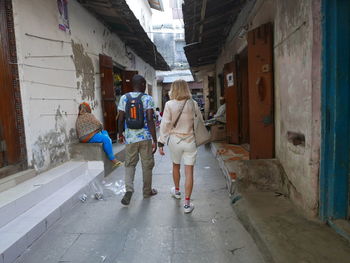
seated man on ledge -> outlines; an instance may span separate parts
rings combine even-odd
[[[220,106],[217,112],[211,120],[206,121],[206,126],[211,126],[217,123],[222,123],[226,124],[226,108],[225,99],[224,97],[220,97]]]
[[[79,105],[79,112],[78,117],[76,123],[76,129],[78,136],[80,142],[85,143],[103,143],[103,148],[109,160],[113,162],[113,168],[120,166],[122,162],[116,159],[113,152],[112,146],[112,142],[109,136],[107,131],[103,130],[103,126],[101,122],[91,113],[91,108],[88,103],[84,102]]]

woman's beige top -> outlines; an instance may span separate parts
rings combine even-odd
[[[175,128],[174,129],[174,124],[185,102],[185,100],[180,101],[176,100],[169,100],[165,105],[162,119],[160,127],[160,136],[158,141],[166,145],[168,135],[174,134],[180,137],[191,137],[194,133],[193,129],[194,121],[194,110],[198,113],[196,114],[201,114],[198,106],[196,102],[192,100],[194,103],[189,100],[186,104],[184,108],[180,118]],[[194,109],[193,108],[194,104]]]

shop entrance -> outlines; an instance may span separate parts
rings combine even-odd
[[[114,143],[117,139],[118,129],[117,120],[118,116],[118,112],[117,108],[119,103],[120,97],[124,94],[132,91],[132,83],[131,81],[133,76],[139,72],[135,71],[127,71],[115,65],[114,64],[112,58],[108,56],[100,54],[99,58],[100,58],[101,87],[102,107],[103,110],[104,128],[109,134]]]

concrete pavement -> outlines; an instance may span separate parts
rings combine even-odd
[[[164,158],[156,154],[156,165],[154,169],[153,186],[158,189],[159,194],[149,199],[143,199],[141,191],[142,187],[142,178],[140,166],[137,170],[135,185],[136,190],[129,207],[123,207],[120,202],[123,194],[121,185],[124,180],[124,168],[118,168],[104,181],[105,189],[105,200],[98,201],[91,198],[85,203],[78,205],[64,218],[56,223],[47,233],[34,243],[16,263],[82,262],[86,263],[109,262],[140,262],[144,263],[153,262],[219,262],[256,263],[264,261],[262,256],[253,240],[239,221],[231,206],[224,178],[216,160],[209,151],[202,147],[199,151],[198,159],[195,171],[195,186],[193,196],[193,201],[195,208],[192,214],[185,215],[182,208],[183,202],[171,198],[169,191],[172,186],[171,163],[168,153]]]

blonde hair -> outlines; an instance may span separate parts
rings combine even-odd
[[[182,80],[179,79],[179,80],[174,81],[171,86],[171,88],[169,94],[170,99],[182,100],[189,99],[192,97],[190,90],[186,81]]]

